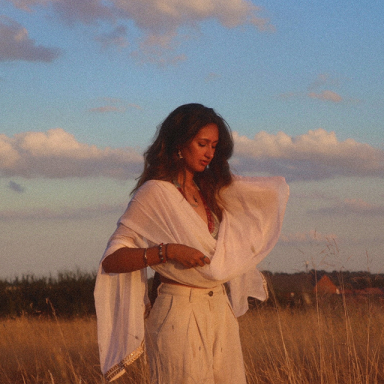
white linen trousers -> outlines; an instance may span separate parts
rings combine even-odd
[[[146,324],[146,348],[151,374],[151,384],[246,384],[245,371],[239,333],[238,322],[233,312],[223,285],[212,288],[195,288],[163,283],[158,290],[159,294],[152,309]]]

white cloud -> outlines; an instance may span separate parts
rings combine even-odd
[[[275,135],[264,132],[260,132],[251,139],[245,136],[241,136],[234,132],[235,150],[233,165],[239,172],[267,173],[283,175],[292,180],[315,180],[331,178],[338,176],[359,176],[364,177],[369,176],[384,177],[384,151],[366,144],[357,142],[351,138],[344,141],[339,141],[334,132],[328,132],[323,129],[317,129],[295,137],[291,137],[281,131]]]
[[[233,28],[242,25],[249,24],[254,26],[260,30],[265,30],[269,28],[268,20],[258,16],[260,9],[254,5],[251,1],[243,0],[166,0],[159,1],[152,0],[112,0],[114,11],[127,18],[133,20],[142,29],[150,31],[156,34],[161,31],[172,31],[183,25],[195,25],[201,21],[209,19],[216,19],[224,26],[228,28]]]
[[[316,180],[332,178],[339,176],[376,177],[384,177],[384,151],[351,139],[339,141],[334,132],[329,132],[319,129],[293,138],[282,132],[275,135],[260,131],[253,139],[234,133],[235,154],[231,164],[235,173],[255,175],[262,174],[283,175],[289,180]],[[70,177],[92,177],[101,176],[124,179],[136,176],[141,172],[143,159],[141,151],[131,148],[112,149],[108,148],[101,149],[96,146],[78,142],[73,135],[59,128],[41,132],[26,132],[10,137],[0,134],[0,174],[9,177],[20,176],[28,178],[33,177],[61,178]]]
[[[37,45],[34,40],[29,37],[28,32],[25,28],[15,21],[5,16],[0,16],[0,61],[15,61],[17,60],[30,61],[51,62],[59,56],[60,52],[58,49],[50,48]]]
[[[134,56],[140,61],[154,61],[159,51],[151,47],[158,47],[164,57],[160,57],[160,64],[175,63],[185,59],[182,54],[173,55],[169,50],[177,48],[180,37],[180,28],[199,28],[199,23],[208,20],[217,20],[224,28],[233,28],[244,25],[250,25],[261,31],[273,31],[274,29],[267,18],[260,16],[261,9],[248,0],[111,0],[107,2],[102,0],[8,0],[16,7],[20,9],[30,11],[39,7],[50,5],[54,13],[69,24],[78,23],[86,25],[103,26],[107,25],[112,28],[112,32],[97,32],[95,39],[101,43],[103,48],[113,45],[122,48],[128,45],[127,35],[128,31],[123,23],[133,23],[143,34],[143,38],[139,41],[140,51],[134,51]]]
[[[29,132],[18,134],[11,138],[0,134],[0,172],[3,176],[42,177],[53,178],[103,176],[123,179],[135,176],[142,171],[142,155],[132,148],[120,149],[114,149],[108,148],[102,149],[78,142],[73,136],[62,129],[58,128],[43,132]]]

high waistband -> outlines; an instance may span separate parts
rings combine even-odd
[[[226,295],[226,291],[224,285],[220,285],[210,288],[196,288],[180,285],[161,283],[158,289],[158,294],[160,295],[165,294],[169,294],[175,296],[180,296],[189,297],[191,300],[195,298],[210,298]]]

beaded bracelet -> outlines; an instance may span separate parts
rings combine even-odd
[[[159,244],[159,256],[161,263],[166,263],[166,259],[165,259],[162,251],[163,245],[163,243]]]
[[[145,267],[148,267],[148,263],[147,252],[147,247],[146,249],[145,247],[143,256]]]

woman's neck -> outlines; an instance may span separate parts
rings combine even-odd
[[[192,173],[187,170],[185,172],[181,172],[178,176],[178,180],[179,185],[187,187],[194,187],[194,173]]]

